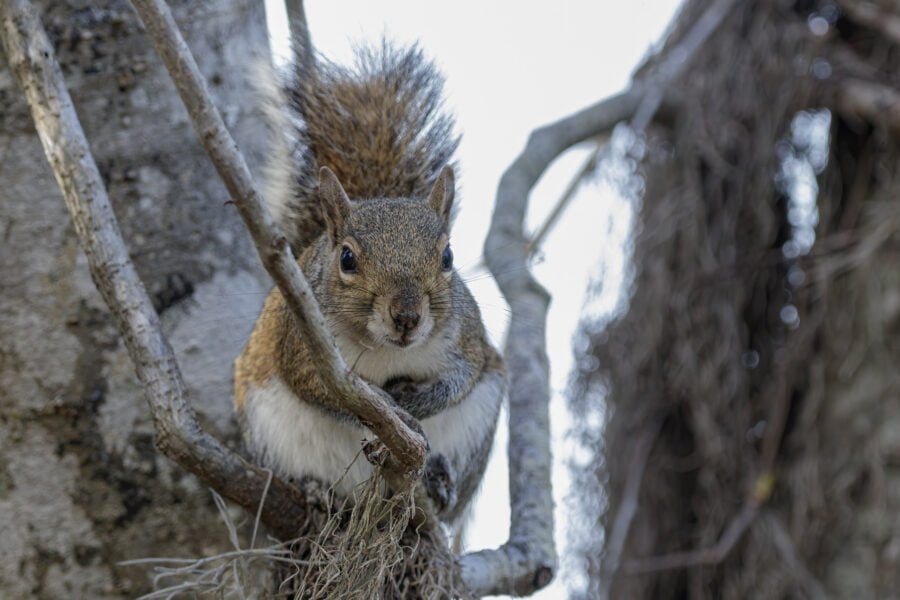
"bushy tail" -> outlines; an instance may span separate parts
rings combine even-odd
[[[398,48],[385,41],[379,47],[358,49],[354,68],[337,65],[319,56],[314,60],[296,60],[294,81],[281,90],[288,109],[280,125],[287,136],[276,145],[270,176],[269,203],[276,218],[298,248],[302,248],[322,232],[322,223],[313,195],[319,166],[327,166],[333,170],[352,199],[427,196],[443,166],[451,161],[459,141],[454,131],[454,121],[442,108],[443,79],[433,64],[425,58],[419,47]]]

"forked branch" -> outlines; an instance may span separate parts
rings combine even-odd
[[[528,267],[529,242],[524,223],[530,193],[536,182],[554,159],[571,146],[607,131],[632,115],[640,99],[639,92],[629,90],[533,132],[524,150],[502,176],[484,254],[487,263],[510,307],[511,319],[504,353],[510,374],[509,443],[508,447],[511,518],[509,541],[498,549],[478,552],[460,557],[464,578],[478,595],[509,593],[527,595],[548,584],[556,569],[556,555],[553,536],[553,512],[549,415],[549,365],[546,353],[546,320],[550,297],[546,290],[534,279]]]
[[[276,227],[253,183],[250,171],[210,97],[205,82],[181,34],[167,5],[161,0],[133,0],[132,4],[143,22],[185,105],[202,142],[232,198],[253,239],[263,264],[275,282],[296,318],[299,329],[310,349],[309,356],[328,392],[378,436],[391,452],[391,466],[409,479],[422,468],[428,443],[405,422],[394,403],[386,393],[367,383],[351,371],[339,353],[310,287],[293,256],[286,239]]]
[[[25,94],[41,141],[62,193],[98,289],[112,313],[144,388],[158,434],[158,444],[162,452],[226,497],[252,511],[258,507],[270,473],[246,461],[203,430],[187,400],[187,390],[172,349],[162,331],[157,314],[131,262],[103,183],[74,109],[51,45],[34,8],[28,0],[0,0],[0,36],[11,70]],[[269,489],[261,519],[281,536],[294,537],[309,512],[319,502],[275,477]]]

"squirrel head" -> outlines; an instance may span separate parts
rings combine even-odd
[[[453,309],[453,256],[449,242],[450,218],[455,189],[453,169],[448,166],[441,171],[428,198],[401,198],[350,200],[334,173],[325,166],[320,171],[319,193],[326,230],[324,245],[318,248],[325,253],[316,259],[321,268],[319,301],[334,333],[346,336],[364,347],[401,349],[419,346],[445,325]]]

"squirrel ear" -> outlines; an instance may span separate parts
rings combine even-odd
[[[328,232],[332,239],[337,242],[342,234],[344,222],[350,211],[350,200],[336,176],[328,167],[322,167],[319,172],[319,192],[323,206],[323,214]]]
[[[436,211],[443,221],[445,226],[449,229],[450,218],[455,194],[455,177],[452,165],[446,165],[442,170],[437,179],[428,199],[429,205]]]

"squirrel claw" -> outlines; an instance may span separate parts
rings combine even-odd
[[[436,510],[439,515],[444,513],[457,502],[456,479],[456,474],[451,464],[443,454],[434,454],[427,459],[422,480],[425,490],[429,498],[434,504]]]

